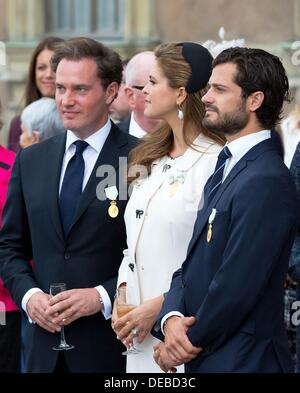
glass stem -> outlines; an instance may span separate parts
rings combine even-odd
[[[62,326],[61,329],[61,344],[66,345],[65,336],[64,330],[64,326]]]

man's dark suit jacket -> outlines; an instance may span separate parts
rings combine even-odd
[[[119,214],[117,218],[111,218],[107,212],[111,202],[107,199],[99,200],[96,196],[96,188],[103,191],[103,187],[115,185],[120,192],[120,185],[126,180],[123,172],[119,177],[119,157],[126,157],[135,143],[135,138],[124,134],[113,123],[110,133],[104,145],[88,182],[83,192],[77,214],[66,239],[64,236],[58,207],[58,191],[62,161],[65,150],[66,135],[60,135],[21,151],[17,157],[12,173],[7,200],[3,216],[3,227],[0,237],[0,261],[3,280],[17,304],[21,306],[22,298],[29,289],[38,287],[48,294],[50,283],[65,282],[68,289],[93,287],[102,284],[113,302],[119,265],[122,259],[122,252],[126,245],[126,237],[123,216],[127,200],[118,200]],[[105,320],[101,312],[97,314],[79,319],[65,328],[66,340],[76,348],[64,353],[67,364],[71,372],[118,372],[125,371],[125,357],[120,354],[124,347],[117,339],[112,329],[110,320]],[[52,372],[55,366],[58,353],[51,348],[59,343],[59,334],[51,334],[36,325],[31,325],[33,344],[28,359],[28,372]],[[112,166],[116,171],[116,176],[102,172],[102,177],[96,177],[96,169],[103,164]],[[34,270],[32,271],[28,262],[34,259]]]
[[[288,372],[293,371],[284,324],[283,307],[284,283],[288,266],[289,255],[299,219],[299,214],[295,186],[288,171],[277,152],[274,142],[270,139],[257,144],[236,164],[220,187],[210,203],[203,208],[198,214],[186,259],[181,268],[173,275],[171,288],[166,297],[159,319],[171,311],[178,311],[187,316],[196,316],[196,322],[188,331],[188,336],[193,345],[204,348],[204,352],[186,365],[186,372]],[[212,240],[207,242],[208,219],[214,207],[217,211],[212,227]],[[210,181],[205,186],[205,197],[208,192]],[[161,332],[152,332],[162,340]]]
[[[130,116],[124,120],[122,120],[122,121],[118,123],[118,126],[123,132],[128,133],[129,133],[130,122],[131,120],[131,116]]]

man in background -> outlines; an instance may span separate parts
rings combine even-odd
[[[132,112],[130,117],[126,120],[119,123],[118,125],[124,132],[128,132],[132,135],[139,138],[144,136],[148,132],[153,132],[159,127],[160,121],[158,120],[148,118],[144,116],[145,102],[145,98],[142,91],[149,79],[150,72],[155,63],[155,54],[151,51],[144,51],[134,56],[128,63],[125,70],[125,92],[127,100]]]
[[[127,65],[130,59],[126,59],[122,61],[123,66],[122,79],[117,96],[112,103],[109,110],[111,116],[113,120],[114,121],[118,123],[125,121],[130,117],[131,109],[128,102],[127,97],[125,93],[125,89],[126,85],[125,80],[125,70]]]

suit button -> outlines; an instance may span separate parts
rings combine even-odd
[[[186,286],[183,282],[181,287],[183,288],[187,287]]]
[[[70,254],[69,253],[65,253],[64,255],[64,259],[67,260],[71,259],[70,258]]]

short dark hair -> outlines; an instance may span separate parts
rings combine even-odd
[[[242,88],[242,97],[246,98],[256,91],[262,91],[264,94],[264,100],[262,104],[256,111],[257,118],[261,125],[267,129],[273,129],[281,119],[282,108],[284,101],[290,101],[289,88],[289,84],[286,72],[279,57],[269,53],[261,49],[236,47],[227,49],[220,53],[213,62],[213,67],[226,63],[234,63],[237,67],[237,72],[233,81]]]
[[[94,59],[97,66],[97,75],[101,82],[104,89],[106,89],[112,82],[116,82],[120,85],[122,78],[123,65],[119,54],[101,43],[92,39],[84,37],[78,37],[70,39],[59,45],[57,47],[51,60],[52,70],[56,72],[59,62],[64,59],[78,61],[87,58]]]

